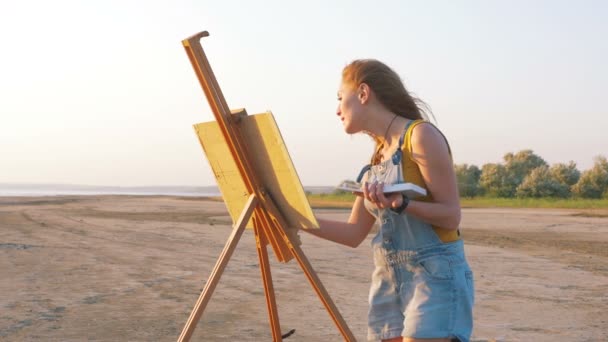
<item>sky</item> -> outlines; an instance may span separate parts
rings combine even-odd
[[[608,2],[602,1],[170,1],[0,1],[0,183],[51,183],[119,186],[185,185],[207,186],[216,182],[191,125],[214,119],[180,41],[204,29],[211,34],[201,42],[230,108],[246,108],[249,114],[272,111],[303,186],[337,185],[341,180],[354,178],[370,157],[373,145],[366,135],[347,135],[335,113],[341,69],[356,58],[378,58],[400,74],[408,90],[429,104],[438,125],[450,141],[455,163],[482,164],[501,162],[504,154],[530,148],[550,164],[575,161],[580,171],[590,168],[596,155],[608,156],[608,62]]]

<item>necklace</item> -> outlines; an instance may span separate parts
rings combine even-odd
[[[383,155],[382,151],[387,141],[387,135],[390,129],[390,128],[397,117],[397,115],[395,115],[389,124],[385,132],[384,136],[384,140],[381,145],[378,146],[373,158],[373,164],[376,164],[383,160]]]
[[[394,115],[393,119],[392,119],[387,128],[384,135],[384,140],[383,145],[386,144],[387,140],[387,135],[391,126],[392,126],[392,124],[395,120],[397,117],[397,115]]]
[[[384,133],[384,140],[381,145],[376,145],[376,152],[374,152],[374,156],[372,158],[372,165],[375,165],[381,162],[383,158],[381,151],[386,143],[386,135],[387,135],[389,130],[390,130],[393,123],[397,117],[397,115],[396,114],[386,128],[386,130]]]

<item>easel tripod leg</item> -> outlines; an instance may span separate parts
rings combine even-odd
[[[254,219],[254,229],[256,240],[256,244],[259,258],[267,305],[270,322],[270,326],[274,342],[282,342],[282,334],[280,329],[280,325],[273,284],[267,250],[268,241],[263,228],[260,225],[259,221]]]
[[[246,203],[241,215],[237,221],[229,238],[207,282],[194,307],[186,324],[183,329],[178,341],[189,341],[200,318],[213,293],[214,290],[233,252],[237,245],[252,214],[254,209],[258,205],[258,200],[255,195],[251,195]]]
[[[342,335],[346,341],[357,341],[344,320],[322,283],[303,252],[297,244],[291,242],[290,246],[293,254],[311,284]],[[286,238],[291,240],[288,233],[286,234]]]

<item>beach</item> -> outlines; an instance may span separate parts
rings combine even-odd
[[[222,201],[210,198],[169,196],[107,196],[88,196],[0,197],[0,341],[176,341],[231,232],[232,222]],[[472,341],[607,341],[608,335],[608,210],[463,208],[462,234],[468,259],[473,270],[476,289],[475,324]],[[253,231],[247,230],[242,237],[194,333],[192,341],[222,341],[228,339],[251,341],[272,341]],[[373,266],[369,244],[373,234],[356,249],[333,244],[300,231],[301,247],[356,338],[366,341],[367,300],[369,281]],[[286,341],[341,341],[342,337],[296,262],[278,263],[270,246],[269,255],[282,332],[295,331]],[[315,209],[317,217],[347,220],[349,214],[347,210]]]

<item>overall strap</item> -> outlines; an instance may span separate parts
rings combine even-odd
[[[403,146],[404,140],[408,131],[412,125],[415,120],[410,120],[406,125],[402,134],[399,141],[399,146],[395,152],[392,157],[392,161],[394,165],[399,165],[398,174],[398,180],[401,182],[405,182],[405,172],[401,169],[403,169]]]
[[[404,140],[407,134],[410,127],[413,123],[417,121],[422,121],[420,120],[410,120],[406,125],[402,134],[399,141],[399,147],[400,151],[403,147]],[[410,135],[411,137],[411,134]]]

